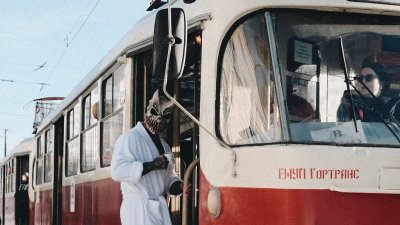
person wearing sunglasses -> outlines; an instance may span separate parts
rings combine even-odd
[[[352,93],[353,106],[356,119],[365,122],[382,122],[391,116],[398,117],[400,116],[400,104],[398,104],[400,99],[394,98],[392,99],[386,95],[390,84],[385,73],[384,68],[381,64],[375,63],[367,59],[362,63],[362,68],[359,75],[355,76],[353,81],[355,89]],[[339,122],[352,121],[352,110],[349,99],[351,97],[345,94],[337,111],[337,119]]]
[[[171,149],[165,141],[160,137],[160,133],[166,128],[171,116],[173,104],[160,96],[157,89],[150,101],[143,122],[138,122],[136,126],[120,136],[116,142],[111,163],[111,177],[116,181],[121,182],[121,190],[123,197],[123,201],[121,205],[120,212],[121,221],[122,225],[142,224],[161,225],[171,225],[171,220],[167,204],[164,196],[167,194],[178,195],[182,193],[183,184],[181,179],[175,174],[173,164],[167,160],[166,153],[171,153]]]
[[[378,98],[381,94],[382,93],[383,85],[379,76],[372,67],[365,67],[361,70],[360,74],[355,77],[356,82],[355,85],[357,89],[360,93],[363,96],[367,98],[373,98],[372,94],[373,95]],[[376,69],[379,66],[375,66]]]

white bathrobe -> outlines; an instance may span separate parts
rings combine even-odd
[[[159,154],[157,148],[153,142],[142,124],[138,123],[136,126],[120,136],[116,142],[111,164],[111,175],[114,180],[121,182],[121,189],[123,197],[123,201],[120,210],[120,214],[122,225],[171,225],[171,221],[167,204],[163,194],[167,193],[170,186],[175,182],[181,180],[174,171],[173,165],[169,164],[167,170],[153,170],[142,177],[143,163],[153,161]],[[172,152],[165,140],[161,139],[162,144],[165,152]]]

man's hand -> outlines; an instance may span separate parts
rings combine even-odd
[[[186,189],[187,190],[183,190],[183,182],[179,181],[176,181],[176,182],[172,184],[169,190],[170,194],[175,195],[177,195],[182,194],[182,193],[187,195],[191,193],[191,189],[192,185],[190,184],[189,183]]]
[[[159,156],[151,162],[155,163],[154,164],[155,169],[159,170],[166,169],[167,169],[169,163],[167,158],[163,155],[161,155]]]
[[[147,162],[143,163],[143,167],[142,176],[145,175],[150,172],[154,170],[158,170],[167,169],[169,163],[166,157],[162,155],[159,155],[157,158],[150,162]]]

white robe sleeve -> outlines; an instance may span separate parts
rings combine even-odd
[[[182,182],[182,180],[176,173],[174,169],[174,165],[170,164],[167,169],[166,173],[167,179],[167,188],[168,188],[167,192],[169,195],[169,189],[174,182],[178,181]],[[163,140],[162,139],[162,143],[164,148],[166,152],[171,152],[171,150],[168,144]]]
[[[111,165],[111,176],[115,181],[122,182],[127,182],[135,184],[139,181],[142,175],[143,167],[143,162],[139,161],[135,156],[135,149],[140,148],[140,142],[136,141],[136,137],[127,133],[120,136],[116,142],[115,147],[112,158]]]
[[[170,194],[169,191],[169,187],[170,189],[171,185],[177,181],[183,182],[181,178],[179,178],[179,176],[175,173],[174,166],[170,166],[169,164],[167,171],[168,175],[167,174],[168,178],[168,192],[166,193]]]

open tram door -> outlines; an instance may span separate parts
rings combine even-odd
[[[18,225],[29,225],[29,203],[28,190],[29,168],[29,155],[24,155],[16,157],[16,175],[17,173],[16,181],[16,185],[17,189],[15,191],[15,220]]]
[[[61,225],[62,223],[62,178],[63,147],[64,139],[64,117],[62,116],[54,123],[54,150],[53,161],[54,165],[53,178],[53,202],[52,209],[53,225]]]
[[[175,169],[182,179],[187,180],[192,186],[192,190],[189,195],[169,198],[168,200],[171,212],[171,217],[173,224],[184,224],[188,222],[193,225],[198,224],[198,174],[199,168],[194,166],[198,164],[199,154],[199,129],[195,121],[199,118],[200,106],[200,79],[201,57],[201,31],[199,27],[188,30],[186,26],[186,18],[183,10],[179,8],[169,8],[168,9],[160,10],[157,15],[155,23],[153,58],[153,70],[151,84],[151,94],[156,89],[163,89],[163,93],[176,105],[173,117],[167,132],[166,139],[171,146],[175,159]]]

